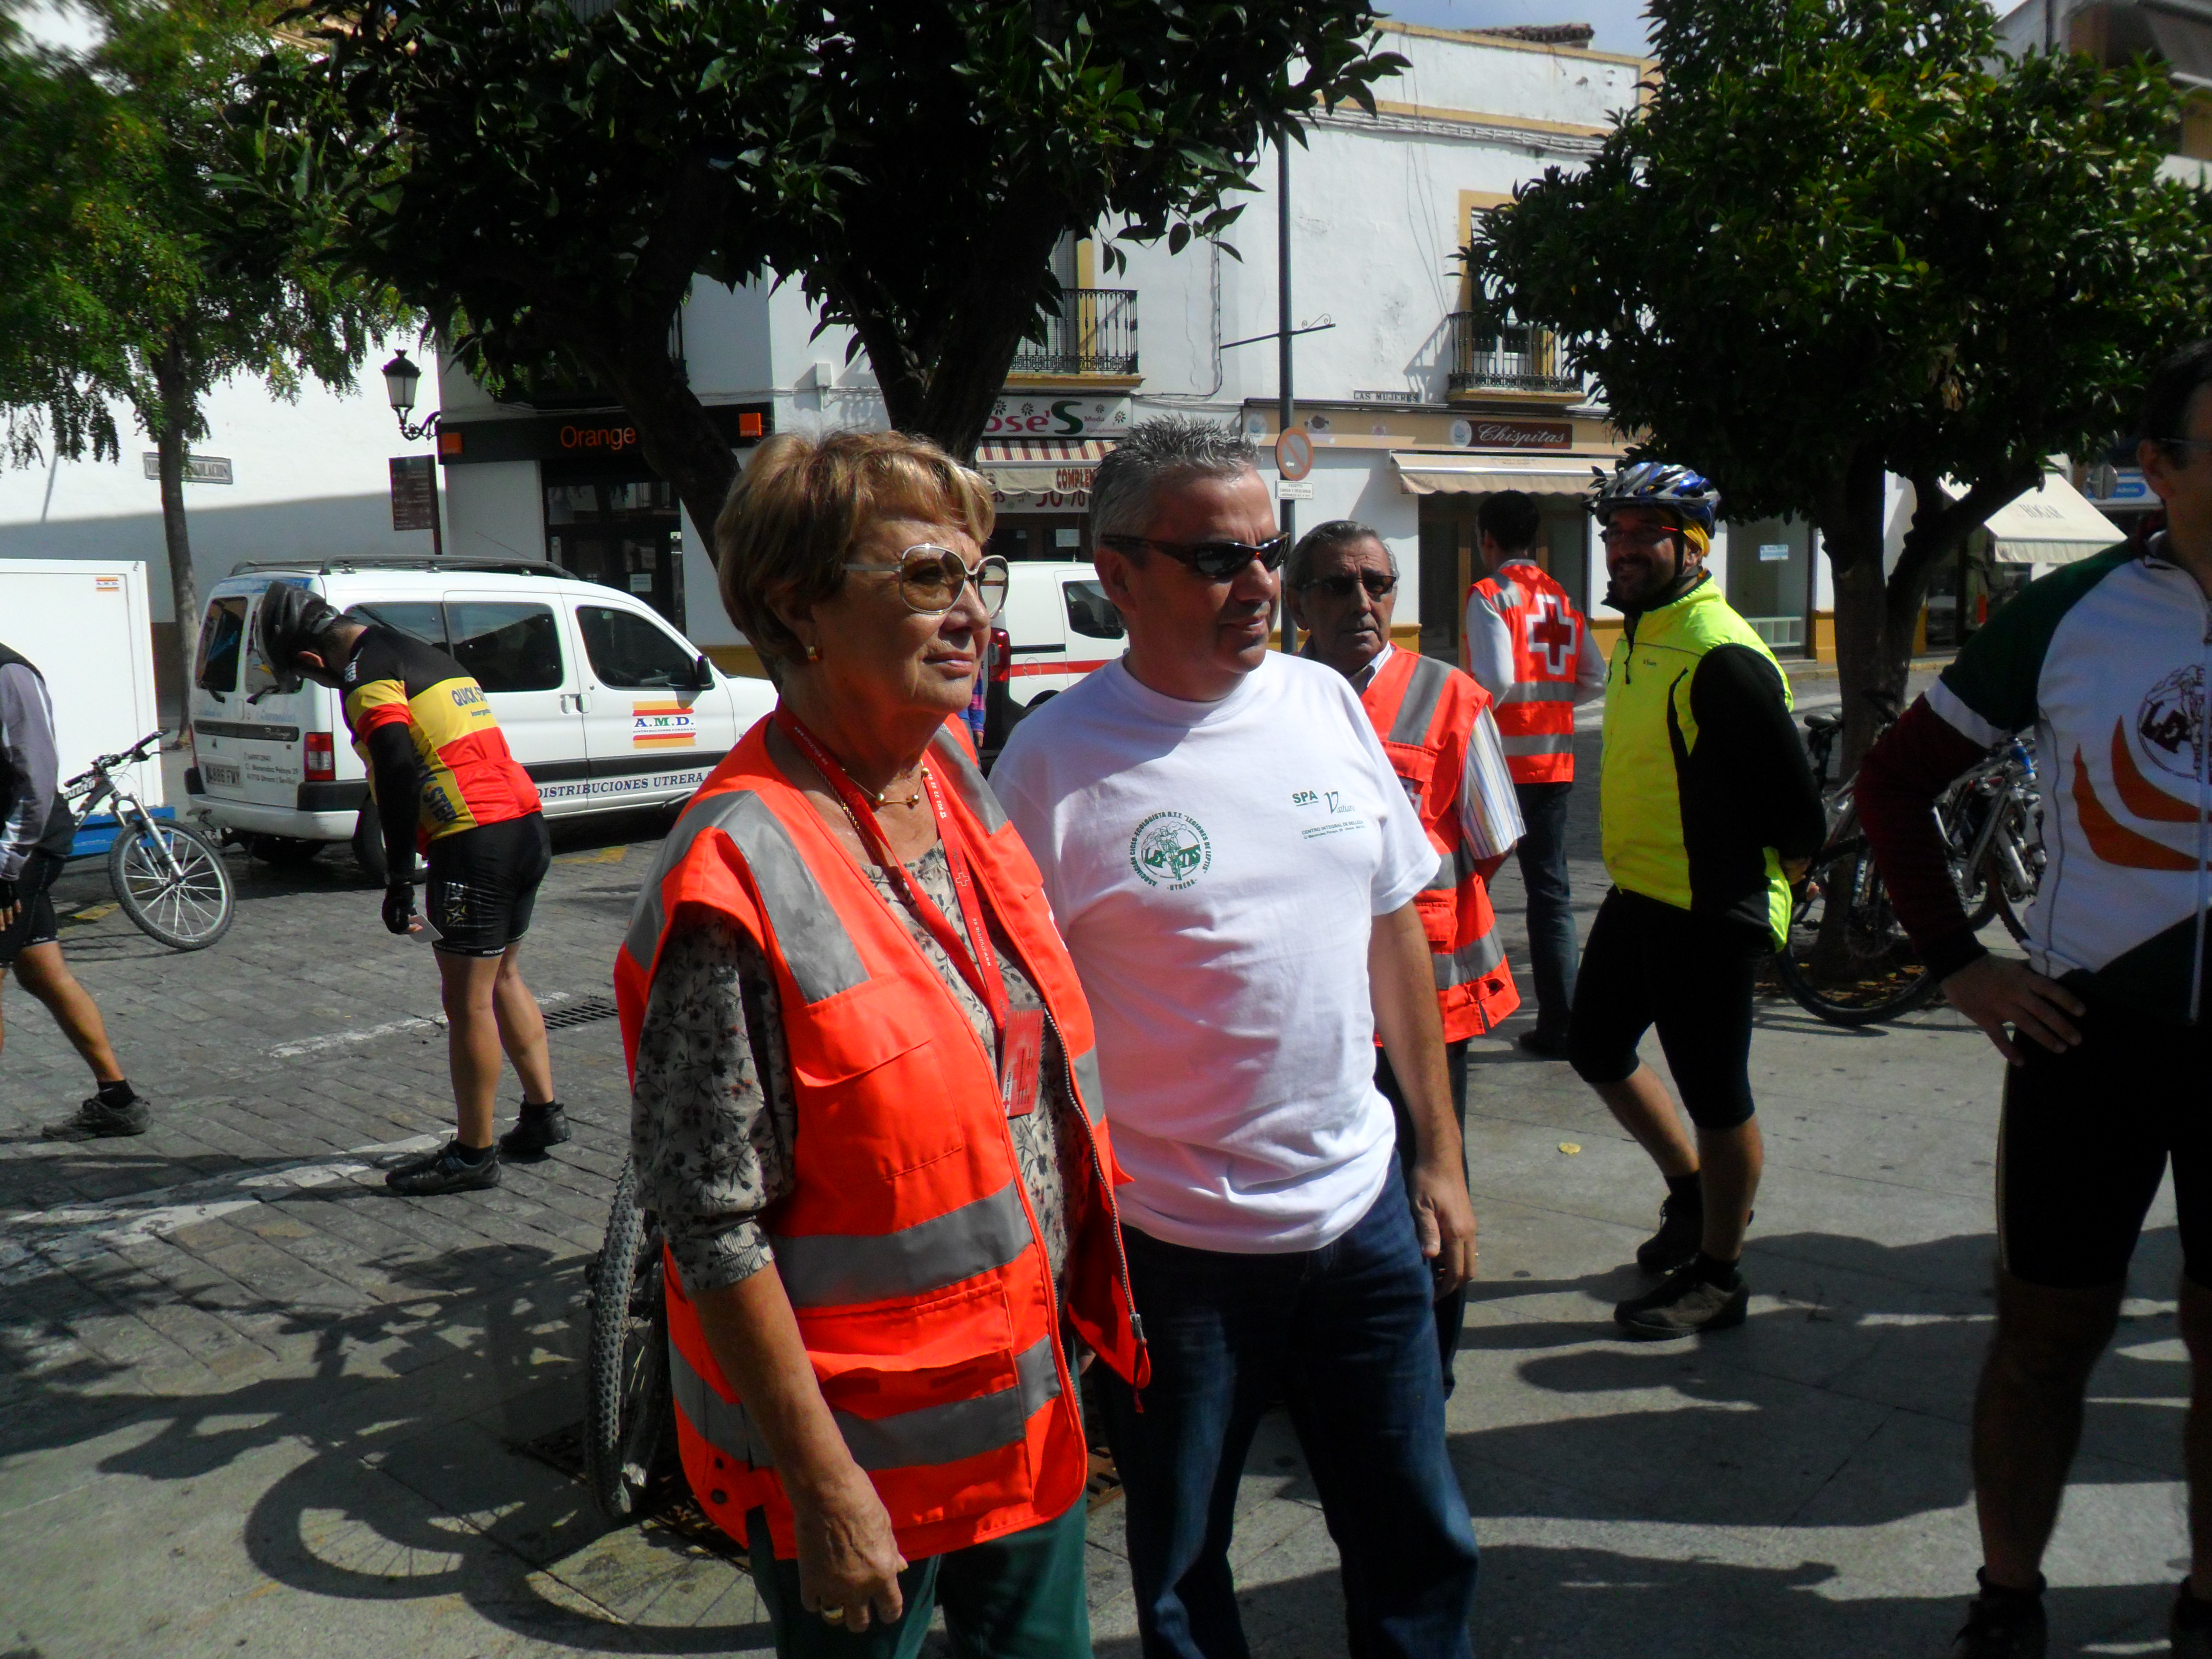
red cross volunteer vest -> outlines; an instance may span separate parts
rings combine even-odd
[[[1485,881],[1465,843],[1459,817],[1459,796],[1470,731],[1489,697],[1473,678],[1441,662],[1401,649],[1395,652],[1362,694],[1361,702],[1439,856],[1438,870],[1414,902],[1428,939],[1446,1042],[1454,1042],[1486,1032],[1518,1006],[1520,999],[1499,939]]]
[[[708,908],[743,929],[762,949],[777,982],[797,1119],[793,1190],[762,1218],[815,1373],[850,1452],[876,1486],[907,1559],[916,1560],[1041,1523],[1082,1498],[1088,1457],[1047,1257],[1017,1167],[993,1057],[953,996],[856,862],[769,757],[764,720],[722,761],[684,810],[642,890],[615,973],[625,1049],[633,1067],[653,975],[671,922],[686,905]],[[1128,1294],[1112,1186],[1120,1179],[1103,1121],[1091,1019],[1030,859],[963,745],[948,726],[927,755],[982,897],[1041,994],[1068,1063],[1066,1081],[1090,1132],[1089,1180],[1068,1194],[1067,1317],[1076,1331],[1117,1374],[1142,1387],[1150,1370]],[[714,1359],[671,1260],[665,1264],[672,1373],[683,1465],[702,1505],[726,1532],[743,1540],[748,1511],[763,1508],[777,1557],[796,1556],[792,1511],[763,1439]]]
[[[1571,782],[1574,777],[1573,737],[1577,671],[1587,623],[1559,584],[1532,562],[1521,559],[1474,585],[1473,589],[1506,624],[1514,651],[1514,681],[1492,709],[1515,783]]]

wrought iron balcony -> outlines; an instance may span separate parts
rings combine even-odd
[[[1133,376],[1138,374],[1138,296],[1134,290],[1073,289],[1062,291],[1060,316],[1041,319],[1012,360],[1008,374],[1016,376]]]
[[[1499,327],[1480,328],[1474,313],[1459,312],[1449,316],[1450,352],[1447,379],[1447,393],[1466,393],[1494,391],[1580,395],[1583,388],[1581,378],[1568,372],[1557,335],[1540,325],[1508,321]]]

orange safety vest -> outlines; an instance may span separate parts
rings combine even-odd
[[[1499,939],[1485,879],[1466,847],[1459,816],[1459,800],[1469,734],[1489,697],[1472,677],[1438,660],[1398,649],[1362,693],[1361,702],[1440,858],[1437,872],[1415,901],[1430,945],[1446,1042],[1455,1042],[1488,1031],[1518,1006],[1520,999]]]
[[[1588,623],[1559,583],[1532,562],[1518,561],[1472,586],[1506,623],[1514,652],[1514,682],[1498,700],[1494,710],[1511,777],[1516,783],[1572,782],[1574,776],[1573,738],[1577,672]]]
[[[777,984],[795,1109],[794,1189],[762,1217],[817,1378],[852,1454],[886,1505],[902,1553],[915,1560],[1042,1523],[1081,1499],[1089,1469],[1086,1446],[1048,1260],[1018,1169],[993,1057],[941,978],[850,854],[768,756],[763,719],[717,767],[680,817],[643,888],[614,974],[626,1051],[633,1068],[651,980],[670,925],[684,905],[708,908],[739,927],[763,951]],[[948,727],[928,752],[984,901],[1041,994],[1067,1060],[1066,1083],[1090,1130],[1089,1180],[1068,1195],[1067,1314],[1074,1329],[1115,1372],[1141,1388],[1150,1368],[1130,1298],[1112,1187],[1121,1176],[1108,1141],[1091,1016],[1032,861],[964,746]],[[748,1511],[764,1507],[776,1556],[796,1556],[792,1510],[765,1443],[713,1356],[670,1257],[664,1264],[672,1381],[683,1465],[700,1503],[726,1532],[744,1541]]]

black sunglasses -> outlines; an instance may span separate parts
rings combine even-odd
[[[1210,581],[1225,581],[1237,575],[1249,562],[1257,558],[1263,570],[1273,572],[1280,567],[1289,550],[1292,538],[1283,534],[1255,545],[1230,539],[1179,544],[1137,535],[1109,534],[1097,538],[1109,545],[1140,545],[1157,549]]]
[[[1308,591],[1317,589],[1339,599],[1351,598],[1356,586],[1364,587],[1368,595],[1376,599],[1393,593],[1399,582],[1395,576],[1373,571],[1364,571],[1354,574],[1345,574],[1312,579],[1304,586]]]

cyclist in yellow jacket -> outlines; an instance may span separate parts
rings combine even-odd
[[[1705,568],[1719,496],[1708,482],[1685,467],[1650,461],[1622,467],[1595,495],[1611,583],[1605,600],[1627,617],[1608,669],[1601,771],[1601,851],[1613,884],[1591,928],[1581,964],[1570,1028],[1570,1060],[1656,1163],[1668,1186],[1659,1232],[1636,1252],[1638,1265],[1664,1282],[1615,1308],[1625,1334],[1655,1339],[1725,1328],[1744,1322],[1749,1293],[1737,1265],[1763,1160],[1748,1078],[1753,980],[1761,962],[1786,932],[1790,899],[1786,871],[1816,853],[1826,831],[1821,799],[1792,721],[1790,688],[1769,649],[1724,599]],[[1664,1085],[1637,1054],[1639,1040],[1655,1025],[1696,1137],[1686,1131]]]

